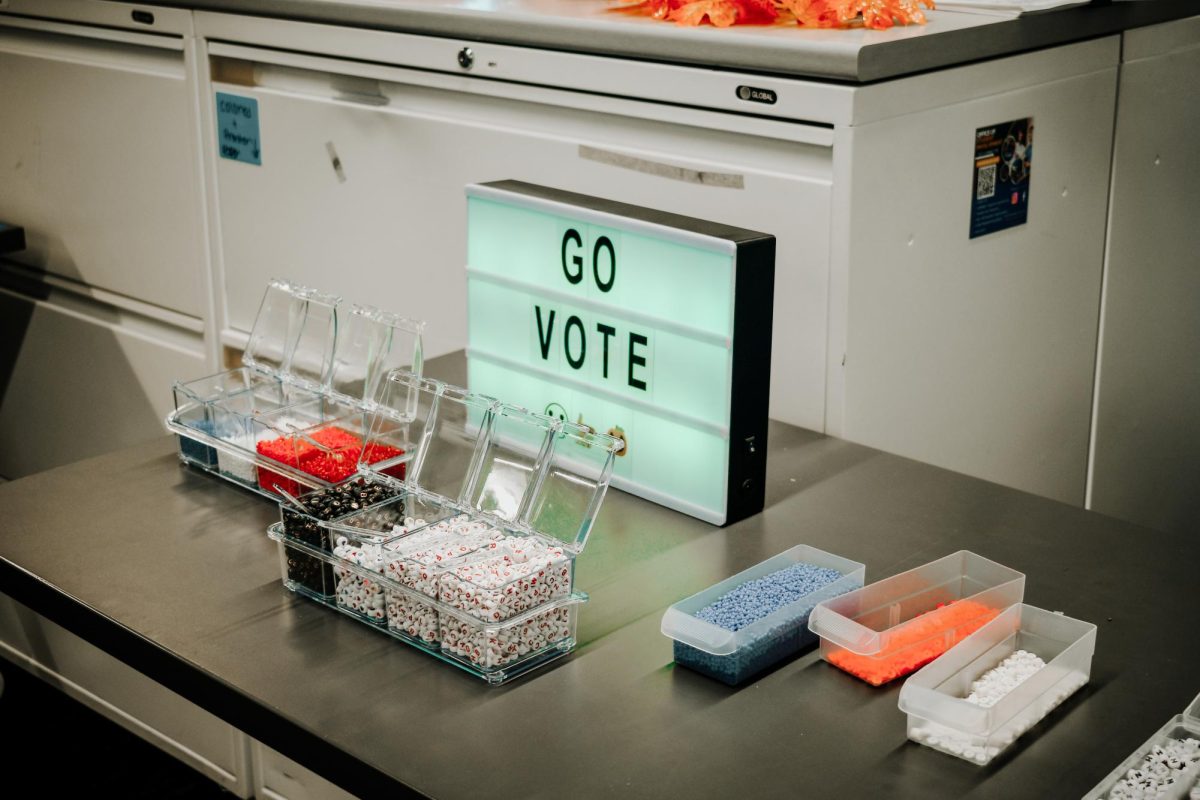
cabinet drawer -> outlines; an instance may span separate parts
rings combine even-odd
[[[215,91],[256,101],[261,145],[261,165],[224,158],[214,151],[228,327],[249,330],[265,280],[280,273],[314,286],[334,286],[351,301],[369,302],[428,320],[426,353],[437,356],[466,345],[466,184],[512,178],[760,230],[778,237],[771,412],[774,417],[812,428],[823,428],[830,199],[830,148],[571,108],[537,103],[261,63],[214,60]]]
[[[250,740],[254,779],[254,796],[260,800],[353,800],[354,796],[297,763],[255,740]]]
[[[239,730],[7,596],[0,594],[0,655],[17,663],[75,699],[186,763],[242,798],[251,795],[247,737]]]
[[[13,479],[163,435],[162,420],[171,407],[170,382],[181,377],[204,374],[205,364],[200,336],[107,307],[72,301],[68,296],[40,301],[0,288],[0,475]]]
[[[0,218],[26,228],[28,249],[13,259],[61,276],[195,316],[203,315],[203,272],[202,195],[198,178],[192,98],[180,39],[163,36],[163,48],[9,27],[0,20]]]

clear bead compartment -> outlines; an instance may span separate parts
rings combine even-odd
[[[277,500],[281,490],[293,496],[334,484],[354,474],[363,458],[392,459],[396,454],[388,450],[367,451],[365,443],[377,405],[376,396],[388,371],[401,366],[420,372],[422,324],[369,307],[346,306],[339,298],[276,279],[268,285],[239,368],[173,386],[175,409],[166,419],[166,427],[179,436],[180,460]]]
[[[498,685],[574,648],[577,607],[587,596],[574,590],[574,562],[587,540],[608,484],[620,440],[398,369],[385,377],[363,452],[404,454],[360,461],[358,479],[387,487],[395,495],[339,516],[307,514],[297,506],[309,502],[305,494],[281,504],[281,522],[270,529],[270,537],[280,543],[285,585]],[[321,562],[321,571],[304,562],[300,555]]]
[[[588,599],[582,592],[573,592],[540,604],[500,622],[491,623],[441,602],[426,593],[385,577],[379,570],[287,538],[279,522],[270,527],[268,536],[279,543],[285,588],[335,609],[494,684],[503,683],[570,652],[576,644],[577,606]]]
[[[1138,784],[1137,773],[1153,772],[1151,765],[1162,761],[1158,754],[1169,748],[1191,743],[1189,750],[1200,746],[1200,695],[1198,695],[1184,711],[1171,719],[1101,781],[1085,796],[1084,800],[1121,800],[1138,796],[1160,798],[1164,800],[1181,800],[1200,796],[1200,752],[1180,763],[1183,768],[1171,776],[1172,783],[1156,793],[1126,791],[1125,784]]]
[[[1096,625],[1020,603],[1010,607],[907,680],[900,693],[899,706],[908,716],[908,737],[916,742],[982,766],[989,763],[1089,680],[1096,639]],[[1040,658],[1045,664],[1000,695],[990,707],[968,700],[978,680],[1020,650]]]
[[[350,479],[296,496],[289,496],[280,506],[282,532],[289,540],[301,543],[324,553],[333,551],[329,529],[343,519],[356,518],[364,525],[377,519],[380,530],[390,518],[389,503],[400,492],[396,486],[370,475],[356,475]],[[332,571],[326,561],[317,562],[297,548],[285,562],[284,580],[293,590],[297,585],[306,588],[308,594],[323,597],[332,596],[334,589]],[[392,533],[389,524],[386,536],[367,527],[356,540],[364,544],[390,537]],[[320,579],[312,577],[319,571]]]

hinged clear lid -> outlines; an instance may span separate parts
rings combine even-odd
[[[245,366],[318,392],[326,385],[330,373],[337,326],[336,310],[341,298],[286,281],[271,279],[264,294],[242,360]]]
[[[352,305],[348,314],[339,310],[332,365],[328,388],[331,395],[349,402],[361,402],[368,408],[374,407],[382,380],[392,369],[403,368],[420,375],[422,368],[421,334],[425,323],[370,307]]]
[[[425,324],[368,306],[345,306],[340,298],[293,283],[275,279],[268,284],[242,359],[246,366],[289,383],[332,396],[340,400],[373,408],[382,378],[392,369],[405,368],[419,374],[422,367],[421,333]]]
[[[611,477],[614,455],[623,446],[620,440],[573,423],[567,423],[402,370],[389,373],[380,392],[380,403],[364,453],[386,446],[406,451],[404,456],[371,464],[359,463],[362,470],[395,477],[395,466],[402,460],[410,460],[403,480],[408,488],[436,496],[464,510],[484,516],[499,525],[534,532],[554,538],[575,554],[583,549]]]

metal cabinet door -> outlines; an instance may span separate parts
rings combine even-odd
[[[1200,466],[1200,231],[1195,218],[1200,206],[1200,151],[1196,146],[1196,132],[1200,127],[1200,16],[1127,32],[1124,36],[1117,111],[1105,276],[1088,501],[1088,508],[1162,530],[1200,531],[1200,498],[1195,477]]]
[[[1005,66],[1014,72],[1025,58],[1045,70],[1017,89],[958,100],[856,126],[851,131],[854,167],[849,177],[849,213],[844,425],[837,435],[884,450],[1077,505],[1084,499],[1116,80],[1116,43],[1111,39],[1013,58]],[[1028,222],[974,239],[969,237],[975,138],[978,129],[1032,117],[1037,130],[1036,159],[1028,184]],[[911,79],[914,83],[962,80],[973,75],[971,66]],[[1077,61],[1095,68],[1077,75]]]
[[[271,52],[262,50],[262,61],[234,68],[215,60],[213,90],[256,100],[261,140],[261,166],[221,157],[212,146],[209,157],[215,159],[227,328],[249,330],[264,283],[272,276],[286,276],[429,321],[426,348],[434,356],[466,344],[465,184],[513,178],[766,231],[778,237],[771,415],[818,430],[823,428],[830,185],[830,148],[569,108],[270,65]],[[238,83],[220,80],[236,72]]]
[[[250,740],[251,763],[253,767],[254,783],[254,796],[260,800],[353,800],[353,796],[305,767],[255,740]]]
[[[21,666],[82,703],[198,770],[238,797],[251,797],[252,791],[247,737],[239,730],[7,596],[0,594],[0,656]]]
[[[88,39],[86,27],[55,25],[56,30],[78,30],[79,36],[20,27],[0,15],[0,213],[0,219],[26,227],[28,250],[11,258],[32,267],[196,317],[203,316],[204,260],[202,209],[192,85],[188,79],[181,37],[126,34],[105,29],[107,38]],[[112,41],[124,37],[140,43]]]
[[[0,287],[0,475],[13,479],[163,435],[162,419],[171,407],[171,381],[204,374],[205,364],[199,334],[180,330],[126,312],[53,292],[44,300],[36,300]]]

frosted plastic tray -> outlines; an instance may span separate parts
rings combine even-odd
[[[864,565],[807,545],[797,545],[671,606],[663,615],[661,632],[673,640],[675,663],[731,685],[737,685],[814,643],[817,638],[807,627],[810,612],[817,603],[863,586],[865,572]],[[805,563],[838,570],[842,577],[735,632],[698,618],[695,614],[738,586],[798,563]]]
[[[914,741],[977,764],[987,764],[1089,680],[1096,639],[1096,625],[1023,604],[1013,605],[908,679],[900,691],[899,708],[908,715],[908,737]],[[1046,665],[1017,685],[992,706],[986,708],[966,700],[973,682],[1019,649],[1033,653],[1043,660]]]
[[[1025,575],[978,555],[964,550],[819,604],[809,616],[809,629],[821,638],[821,658],[876,687],[914,671],[934,659],[998,615],[1001,611],[1023,599]]]
[[[1145,757],[1156,747],[1160,747],[1172,740],[1200,739],[1200,695],[1197,696],[1185,710],[1171,719],[1117,767],[1103,779],[1085,796],[1084,800],[1107,800],[1114,797],[1113,789],[1127,774],[1131,769],[1139,768],[1144,762]],[[1165,792],[1155,796],[1163,800],[1172,800],[1200,796],[1200,763],[1194,765],[1175,781],[1174,785]]]

